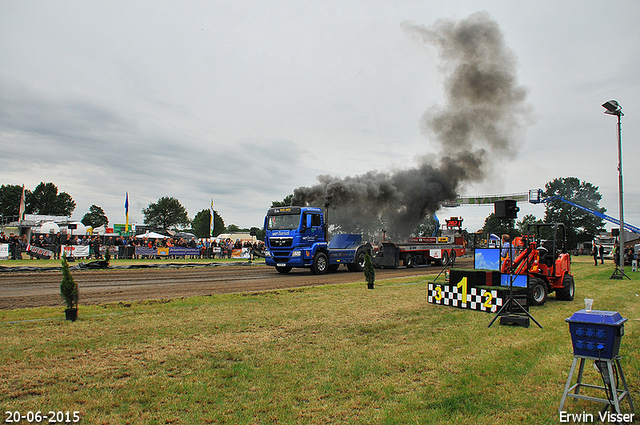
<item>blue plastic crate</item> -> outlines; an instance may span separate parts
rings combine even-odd
[[[592,310],[590,313],[585,310],[576,311],[570,318],[564,320],[569,323],[569,328],[571,335],[574,355],[603,359],[612,359],[618,355],[621,338],[624,334],[624,324],[628,319],[623,317],[617,312]]]

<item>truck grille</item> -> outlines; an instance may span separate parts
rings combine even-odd
[[[280,248],[291,247],[292,245],[293,238],[288,237],[290,238],[271,238],[270,241],[270,246],[273,248]]]

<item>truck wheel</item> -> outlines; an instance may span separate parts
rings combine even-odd
[[[288,266],[283,266],[285,267],[279,266],[275,266],[276,270],[280,273],[285,274],[289,273],[291,271],[292,267]]]
[[[547,286],[545,281],[541,279],[537,278],[533,278],[530,282],[529,295],[529,301],[531,306],[538,306],[542,305],[546,302],[547,294]]]
[[[568,301],[573,301],[575,294],[575,287],[574,278],[572,275],[566,274],[563,280],[563,288],[556,289],[556,297],[561,300]]]
[[[322,252],[318,252],[315,257],[313,264],[310,271],[314,274],[319,275],[325,274],[328,268],[329,264],[327,255]]]
[[[407,268],[413,268],[414,266],[414,259],[412,255],[408,254],[405,258],[404,263]]]
[[[444,266],[448,265],[449,261],[449,256],[448,251],[444,250],[441,253],[441,258],[438,263],[438,265],[443,266]]]
[[[366,255],[366,251],[363,249],[358,249],[355,255],[354,262],[355,263],[347,264],[347,266],[348,270],[352,272],[360,272],[364,270],[365,259]]]

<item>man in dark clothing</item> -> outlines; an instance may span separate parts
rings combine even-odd
[[[53,244],[54,246],[53,251],[54,255],[54,259],[60,259],[61,241],[61,237],[59,231],[52,239]]]
[[[599,256],[601,263],[602,264],[603,264],[604,256],[604,248],[601,243],[598,248]]]
[[[92,241],[92,242],[91,246],[94,252],[95,259],[100,259],[100,238],[97,236],[95,236]]]

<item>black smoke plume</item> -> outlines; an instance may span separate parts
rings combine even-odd
[[[442,202],[456,197],[463,183],[482,181],[487,175],[486,164],[515,154],[516,136],[525,124],[529,115],[529,109],[525,103],[527,90],[518,85],[516,75],[517,61],[513,52],[506,46],[499,26],[484,12],[478,12],[461,21],[440,20],[428,27],[407,23],[401,25],[406,33],[428,45],[435,45],[439,50],[440,68],[445,75],[446,105],[436,105],[422,115],[420,126],[423,134],[437,142],[442,152],[431,152],[417,167],[385,173],[374,171],[352,177],[339,178],[323,175],[318,177],[319,183],[311,187],[301,187],[294,190],[292,205],[329,206],[330,220],[343,231],[373,233],[382,229],[395,238],[407,237],[425,217],[434,213],[439,209]]]

